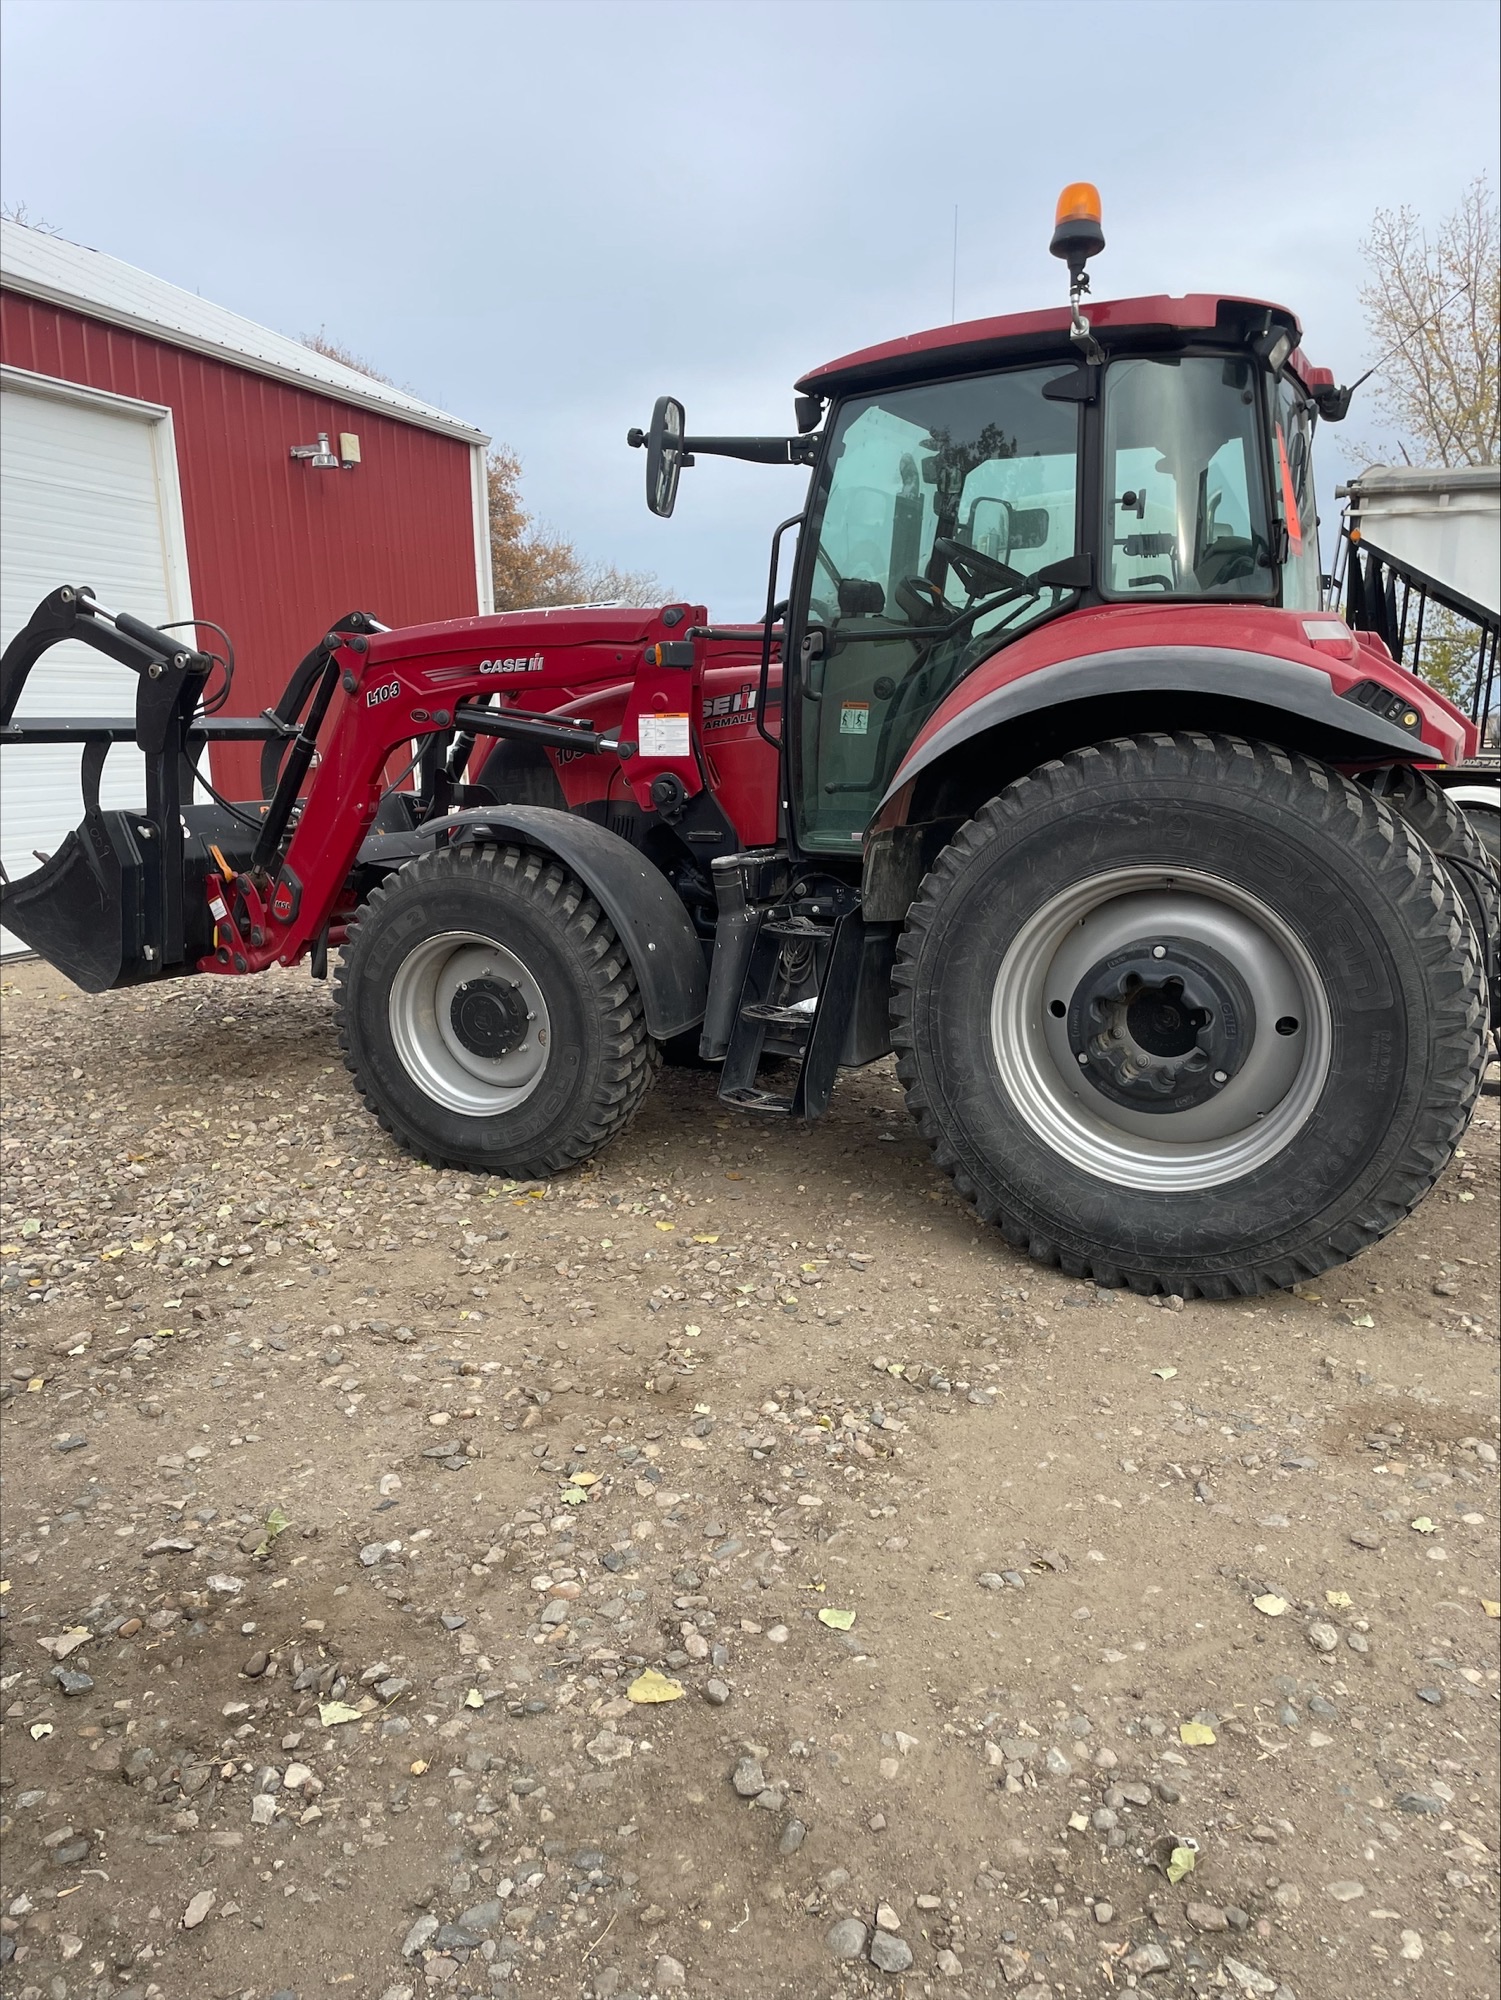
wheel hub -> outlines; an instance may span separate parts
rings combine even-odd
[[[1067,1008],[1068,1040],[1080,1070],[1094,1088],[1114,1102],[1149,1112],[1182,1112],[1207,1101],[1223,1089],[1240,1068],[1255,1031],[1255,1012],[1246,984],[1226,960],[1206,945],[1172,936],[1134,940],[1094,963],[1078,982]]]
[[[425,1094],[447,1110],[469,1117],[491,1117],[515,1110],[539,1087],[552,1055],[552,1026],[546,996],[536,974],[514,950],[475,931],[439,931],[416,943],[396,970],[390,989],[388,1015],[394,1049],[410,1077]]]
[[[1104,1182],[1155,1192],[1197,1192],[1240,1179],[1273,1160],[1315,1111],[1329,1073],[1332,1032],[1328,999],[1310,954],[1289,921],[1236,882],[1184,868],[1170,872],[1137,863],[1081,878],[1044,900],[1014,935],[997,970],[990,1020],[992,1055],[1002,1088],[1042,1142],[1066,1163]],[[1180,1068],[1187,1056],[1157,1055],[1131,1033],[1131,1005],[1118,983],[1134,961],[1144,988],[1181,977],[1192,1012],[1210,1010],[1209,1090],[1202,1102],[1178,1101],[1204,1079],[1205,1071],[1191,1071],[1172,1096],[1139,1097],[1117,1083],[1108,1061],[1090,1061],[1090,1044],[1118,1025],[1127,1037],[1117,1049],[1146,1063]],[[1156,1001],[1147,993],[1136,1021],[1149,1041],[1179,1047],[1189,1024],[1155,1016]],[[1084,1005],[1097,997],[1106,1003],[1106,1018],[1069,1021],[1080,988]],[[1227,970],[1249,996],[1245,1007],[1226,1005],[1240,998]],[[1213,1044],[1216,1025],[1227,1038],[1223,1054]],[[1227,1072],[1224,1086],[1212,1083],[1216,1067]]]
[[[523,996],[516,984],[490,977],[478,977],[458,984],[449,1009],[452,1028],[461,1044],[474,1055],[491,1061],[509,1054],[525,1041],[530,1016]]]

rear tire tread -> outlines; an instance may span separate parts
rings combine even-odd
[[[1181,1273],[1133,1269],[1097,1256],[1086,1257],[1080,1275],[1142,1293],[1165,1291],[1217,1300],[1289,1289],[1370,1247],[1413,1211],[1451,1156],[1469,1121],[1485,1072],[1484,977],[1467,911],[1447,870],[1407,823],[1378,797],[1307,758],[1271,745],[1195,732],[1153,733],[1092,745],[1039,766],[982,807],[954,836],[925,878],[907,916],[892,977],[891,1025],[897,1072],[913,1115],[937,1165],[982,1215],[990,1205],[1005,1238],[1041,1264],[1059,1266],[1064,1254],[992,1195],[988,1203],[972,1193],[922,1083],[914,1048],[914,996],[920,950],[956,877],[996,834],[1034,811],[1041,795],[1078,801],[1078,777],[1114,784],[1182,774],[1187,760],[1213,760],[1221,777],[1253,771],[1261,793],[1324,822],[1347,848],[1368,854],[1374,866],[1390,869],[1395,848],[1406,866],[1408,884],[1398,892],[1412,939],[1443,988],[1463,1007],[1462,1019],[1431,1042],[1425,1101],[1401,1148],[1358,1214],[1336,1225],[1316,1252],[1305,1250],[1274,1257],[1250,1269]]]

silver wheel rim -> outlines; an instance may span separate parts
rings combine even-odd
[[[1214,1187],[1250,1174],[1280,1153],[1307,1121],[1328,1079],[1332,1034],[1327,995],[1309,952],[1284,919],[1236,884],[1207,875],[1136,867],[1089,877],[1052,898],[1024,924],[1005,953],[993,987],[990,1027],[994,1058],[1003,1090],[1038,1138],[1069,1164],[1105,1182],[1152,1192],[1181,1192]],[[1061,1001],[1066,1008],[1084,975],[1112,952],[1159,931],[1209,948],[1232,965],[1253,997],[1256,1032],[1238,1070],[1213,1100],[1182,1112],[1136,1110],[1114,1101],[1091,1085],[1070,1042],[1067,1021],[1051,1010]],[[1294,1031],[1278,1033],[1276,1023],[1295,1020]]]
[[[552,1044],[549,1012],[535,976],[512,950],[477,933],[457,931],[433,936],[415,947],[399,967],[389,995],[389,1023],[396,1051],[409,1076],[426,1095],[449,1110],[471,1116],[491,1116],[514,1109],[532,1094],[545,1071]],[[471,982],[486,978],[514,990],[527,1015],[524,1041],[498,1058],[481,1055],[461,1041],[453,1020],[454,1001]]]

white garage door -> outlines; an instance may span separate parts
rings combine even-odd
[[[43,597],[62,583],[89,585],[103,604],[156,622],[187,617],[192,612],[171,414],[163,407],[93,392],[7,368],[0,372],[0,645],[8,643]],[[79,748],[73,745],[0,748],[0,857],[13,881],[36,868],[35,850],[50,853],[82,816]],[[31,716],[133,717],[137,677],[89,648],[73,642],[50,651],[31,673],[16,718]],[[109,751],[100,798],[105,807],[137,807],[145,801],[140,753],[127,743]],[[0,930],[0,952],[22,950],[18,940]]]

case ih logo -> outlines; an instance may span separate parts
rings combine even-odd
[[[543,654],[480,660],[479,673],[485,674],[537,673],[543,671],[545,663]]]
[[[704,725],[707,730],[723,729],[750,719],[754,709],[755,685],[748,681],[732,694],[724,694],[705,701],[703,707]]]
[[[397,697],[400,692],[400,681],[393,680],[368,691],[365,698],[367,707],[374,708]]]

